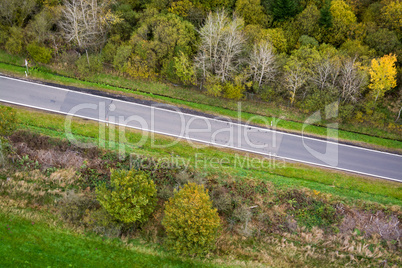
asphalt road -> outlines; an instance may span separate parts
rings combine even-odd
[[[190,141],[195,141],[194,146],[200,147],[200,144],[227,147],[278,159],[290,160],[341,170],[402,182],[402,156],[333,142],[280,132],[267,128],[256,127],[231,121],[227,119],[212,118],[185,113],[174,107],[155,104],[150,106],[111,98],[88,94],[26,81],[0,76],[0,101],[58,113],[110,123],[125,127],[134,128],[175,137],[185,138]]]

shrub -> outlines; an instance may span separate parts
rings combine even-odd
[[[125,223],[132,223],[136,222],[141,223],[145,222],[153,211],[156,204],[156,188],[154,183],[145,172],[132,170],[119,170],[121,171],[112,170],[111,175],[111,190],[107,189],[105,183],[96,189],[97,198],[101,204],[113,217]]]
[[[243,85],[235,83],[227,82],[226,84],[225,82],[224,88],[225,94],[224,92],[224,97],[231,99],[233,99],[240,100],[243,96],[243,92],[245,91],[245,87]]]
[[[120,72],[124,72],[128,61],[132,51],[132,47],[131,46],[127,46],[121,45],[123,46],[118,47],[116,51],[116,53],[114,57],[113,64],[114,68],[120,71]]]
[[[96,200],[90,198],[83,195],[76,194],[74,191],[68,191],[62,199],[58,203],[60,210],[60,215],[64,220],[74,224],[80,224],[86,211],[94,208],[97,204]]]
[[[14,108],[4,106],[0,106],[0,136],[7,136],[12,134],[16,128],[17,124],[16,112]]]
[[[170,198],[165,207],[165,215],[162,224],[166,230],[168,238],[168,243],[174,251],[179,254],[190,255],[204,255],[214,248],[214,243],[216,239],[217,231],[220,225],[220,220],[216,209],[212,208],[212,203],[208,195],[203,186],[193,183],[189,183],[176,193],[173,198]]]
[[[232,199],[230,195],[224,187],[217,187],[211,191],[211,198],[215,207],[216,207],[219,213],[223,214],[230,215],[233,209],[232,203]]]
[[[5,162],[5,157],[4,155],[8,154],[9,149],[10,149],[8,141],[8,139],[4,137],[10,135],[15,131],[17,124],[16,113],[14,109],[10,107],[2,106],[0,106],[0,168]]]
[[[21,28],[15,27],[11,27],[9,30],[9,37],[5,45],[5,49],[11,54],[19,54],[22,52],[23,48],[23,32]]]
[[[91,73],[97,73],[101,71],[103,67],[100,56],[91,55],[87,58],[85,54],[84,54],[76,61],[76,65],[79,73],[81,75],[87,75]],[[88,58],[89,60],[89,65],[88,62]]]
[[[35,43],[32,43],[27,46],[27,50],[30,55],[35,62],[38,62],[46,64],[51,60],[52,56],[52,50],[48,48],[44,47],[41,46]]]
[[[123,227],[124,227],[122,223],[118,222],[102,207],[95,210],[87,210],[84,215],[82,220],[85,225],[85,227],[94,232],[98,234],[103,235],[110,237],[117,237],[121,234]]]

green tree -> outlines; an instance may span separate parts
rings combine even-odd
[[[23,50],[23,44],[24,46],[23,39],[23,29],[14,26],[9,29],[9,37],[5,45],[5,48],[9,53],[14,54],[20,54]]]
[[[156,204],[156,193],[157,191],[154,183],[145,172],[132,170],[112,170],[110,179],[112,189],[110,190],[103,184],[96,189],[97,199],[106,210],[115,218],[125,223],[144,223],[153,211]]]
[[[393,53],[397,53],[397,49],[401,49],[401,43],[398,39],[397,35],[394,32],[384,28],[379,28],[381,29],[373,29],[369,32],[367,34],[365,39],[365,43],[369,45],[369,46],[377,51],[377,55],[381,56],[385,54]]]
[[[346,4],[343,0],[335,0],[331,2],[330,10],[332,17],[332,26],[328,35],[328,42],[336,46],[342,44],[347,38],[348,33],[349,33],[356,23],[357,19],[350,6]]]
[[[35,0],[2,0],[0,6],[0,18],[3,25],[22,27],[29,17],[34,12],[37,1]]]
[[[190,183],[185,185],[182,189],[175,193],[174,197],[170,198],[165,207],[165,215],[162,224],[166,230],[168,239],[168,243],[176,253],[186,255],[205,255],[213,249],[217,236],[217,231],[220,225],[220,219],[216,209],[212,207],[212,202],[209,197],[203,186],[194,183]]]
[[[172,13],[165,14],[161,14],[154,10],[147,10],[143,15],[140,21],[140,26],[133,35],[130,42],[134,49],[134,56],[137,56],[142,59],[147,66],[155,69],[168,68],[174,57],[179,55],[179,51],[181,51],[187,55],[191,55],[194,49],[195,29],[191,23]]]
[[[313,46],[318,47],[319,45],[318,41],[314,38],[306,35],[302,35],[299,39],[300,40],[298,40],[301,46]]]
[[[402,40],[402,2],[400,1],[391,1],[381,9],[381,18],[385,26],[389,29],[393,30],[398,34],[398,38]]]
[[[28,40],[33,41],[39,44],[43,44],[47,41],[49,41],[54,37],[51,30],[52,27],[57,20],[58,16],[57,12],[52,12],[53,10],[45,8],[37,14],[35,16],[29,23],[26,28],[26,35],[28,36]]]
[[[314,4],[310,4],[299,14],[297,15],[296,20],[296,25],[298,26],[299,30],[302,35],[306,35],[314,37],[316,37],[319,31],[318,21],[320,20],[320,12]]]
[[[348,39],[346,42],[341,45],[340,50],[344,52],[351,57],[353,57],[358,56],[358,57],[366,59],[375,55],[375,51],[368,46],[363,44],[361,41],[357,40],[352,40]]]
[[[271,42],[272,46],[275,48],[278,53],[282,53],[286,52],[288,48],[287,43],[287,38],[286,40],[285,34],[282,28],[271,28],[266,30],[267,39]]]
[[[298,2],[295,0],[273,0],[271,4],[271,11],[275,20],[282,21],[286,19],[286,18],[293,17],[297,14],[298,10]]]
[[[319,23],[322,27],[327,28],[333,27],[332,26],[332,15],[330,9],[331,7],[330,0],[327,0],[325,4],[320,10],[320,14]]]
[[[181,50],[178,57],[174,57],[174,66],[176,75],[179,77],[180,81],[184,83],[185,84],[191,85],[195,84],[196,80],[195,74],[194,67],[192,63],[189,59]]]
[[[243,17],[245,24],[256,24],[260,25],[265,26],[267,25],[268,21],[267,15],[264,13],[264,9],[262,5],[260,0],[237,0],[236,3],[236,10],[235,8],[236,13]]]
[[[117,48],[116,53],[113,60],[113,66],[118,70],[122,72],[124,72],[127,65],[128,60],[132,52],[132,46],[128,45],[122,45]]]

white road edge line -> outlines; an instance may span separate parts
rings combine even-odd
[[[181,112],[184,115],[195,117],[227,123],[238,126],[246,126],[255,129],[257,129],[269,132],[275,132],[280,133],[283,135],[287,135],[296,137],[300,139],[307,139],[325,143],[337,144],[339,146],[349,147],[357,149],[369,151],[382,154],[387,154],[397,156],[402,158],[402,155],[398,154],[380,151],[362,147],[340,143],[314,138],[304,136],[285,132],[278,130],[274,130],[266,128],[260,127],[256,127],[251,125],[245,124],[241,124],[234,122],[230,121],[230,122],[214,118],[210,118],[208,117],[195,115],[187,113]],[[0,75],[0,77],[21,82],[52,88],[78,94],[86,95],[91,96],[96,98],[114,100],[112,101],[117,101],[134,105],[165,111],[173,113],[177,113],[177,111],[174,111],[157,107],[121,100],[109,97],[105,97],[87,93],[75,91],[48,85],[33,82],[4,76]],[[168,106],[175,107],[175,106],[165,104]]]
[[[179,138],[184,139],[191,140],[206,144],[213,144],[219,147],[224,147],[236,150],[239,150],[266,156],[275,157],[274,155],[267,154],[246,149],[234,147],[226,145],[221,145],[216,143],[203,141],[201,140],[186,137],[178,136],[171,134],[158,131],[147,130],[131,126],[116,123],[112,123],[105,120],[91,118],[89,117],[77,115],[54,110],[30,105],[22,104],[16,102],[8,101],[0,99],[0,101],[4,102],[23,106],[37,109],[42,110],[53,112],[66,115],[72,115],[72,116],[86,119],[99,122],[108,123],[112,124],[145,131],[148,132],[160,134]],[[345,171],[358,174],[370,176],[384,179],[398,182],[402,181],[395,179],[363,172],[340,168],[327,165],[321,164],[300,160],[284,157],[276,156],[276,158],[280,158],[284,159],[308,164],[318,166]]]

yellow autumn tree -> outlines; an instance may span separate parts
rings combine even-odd
[[[390,55],[385,55],[378,60],[374,59],[371,62],[371,66],[369,71],[370,75],[370,81],[369,88],[372,90],[371,93],[375,100],[375,102],[380,98],[384,96],[385,92],[389,91],[391,89],[396,86],[396,76],[397,72],[395,64],[397,60],[396,55],[388,54]]]
[[[167,233],[169,247],[178,254],[191,255],[204,255],[209,253],[214,247],[217,235],[217,231],[220,225],[220,220],[216,208],[212,208],[212,203],[207,192],[203,186],[193,183],[189,183],[175,193],[174,197],[170,198],[165,207],[165,215],[162,224],[165,228]]]

